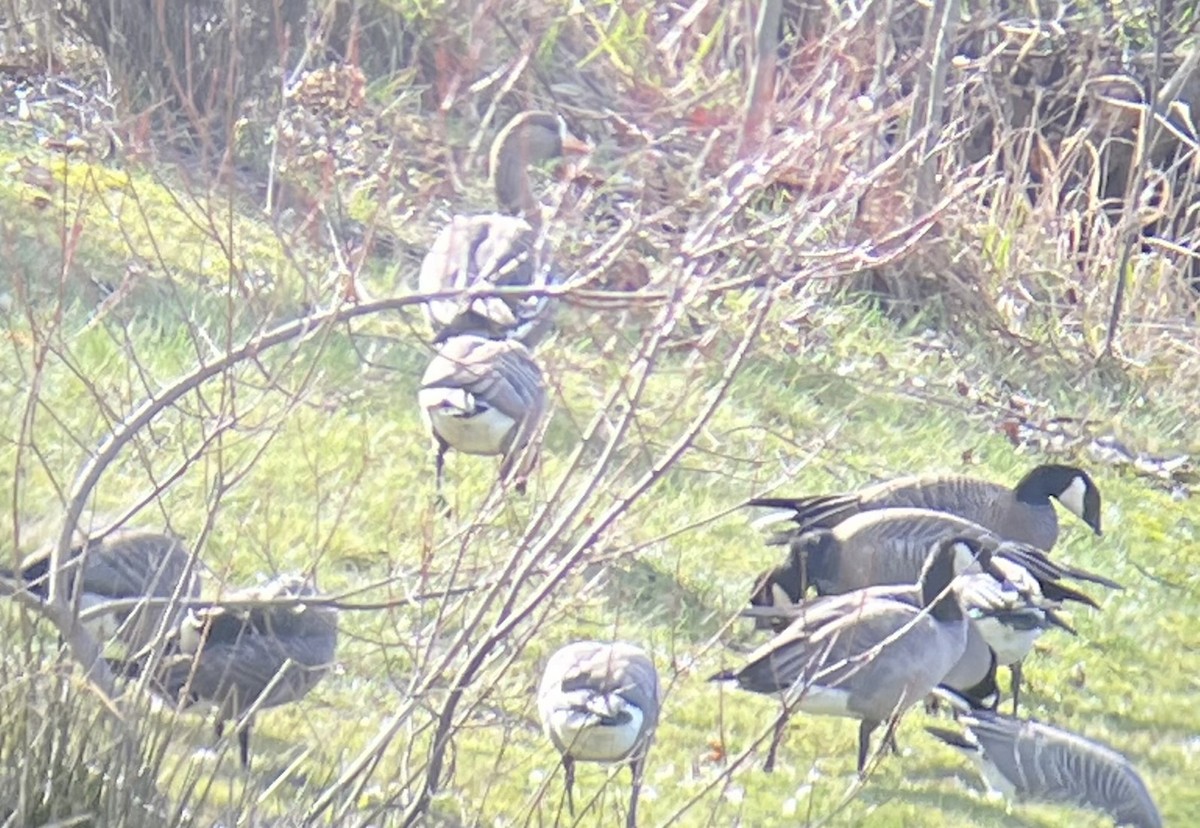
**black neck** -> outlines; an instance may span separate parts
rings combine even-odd
[[[1014,488],[1014,494],[1017,500],[1032,505],[1048,505],[1050,497],[1056,497],[1066,489],[1074,477],[1080,474],[1079,470],[1068,466],[1053,464],[1044,464],[1036,467],[1026,474]]]
[[[962,619],[963,613],[956,594],[948,589],[955,576],[953,544],[947,543],[936,550],[927,562],[921,575],[920,584],[922,595],[922,603],[930,608],[930,614],[935,618],[942,621],[950,621]]]

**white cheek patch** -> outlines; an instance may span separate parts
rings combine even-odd
[[[953,544],[954,564],[954,570],[956,574],[960,574],[966,571],[975,561],[975,552],[969,544],[960,541]]]
[[[1088,488],[1085,480],[1080,476],[1075,476],[1068,487],[1058,496],[1059,501],[1066,508],[1081,519],[1085,517],[1084,498]]]
[[[779,608],[786,608],[795,606],[786,591],[782,587],[775,583],[771,584],[772,606]]]

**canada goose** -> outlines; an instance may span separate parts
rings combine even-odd
[[[201,588],[199,568],[180,538],[174,535],[143,528],[119,528],[72,547],[69,560],[65,568],[69,594],[74,588],[74,578],[82,566],[79,605],[81,613],[88,611],[84,623],[98,642],[119,641],[131,652],[139,650],[175,625],[182,612],[177,602],[197,598]],[[44,599],[48,597],[50,556],[44,551],[23,564],[20,576],[30,591]],[[133,606],[127,602],[150,598],[155,602]],[[122,602],[110,611],[101,611],[102,606],[114,602]],[[0,570],[0,577],[14,578],[10,570]]]
[[[909,706],[928,695],[962,657],[968,634],[967,620],[951,585],[957,574],[964,572],[976,561],[989,573],[993,569],[988,550],[976,539],[952,535],[933,542],[915,587],[874,586],[807,602],[796,608],[797,616],[785,630],[753,652],[741,669],[714,674],[710,681],[736,681],[743,689],[764,694],[783,693],[787,707],[819,715],[843,716],[860,719],[857,766],[860,775],[865,772],[870,734],[882,723],[889,722],[885,742],[892,742],[897,720]],[[781,721],[763,769],[771,770],[782,727]]]
[[[577,760],[610,763],[629,761],[633,782],[626,826],[636,826],[636,812],[646,753],[659,717],[659,679],[653,662],[642,648],[626,642],[579,641],[568,645],[555,652],[547,664],[538,690],[537,705],[545,733],[561,754],[568,807],[573,816],[574,765]]]
[[[1043,464],[1032,469],[1013,487],[962,475],[935,475],[907,476],[869,486],[854,493],[800,498],[765,498],[750,500],[748,505],[786,510],[801,529],[831,528],[850,515],[885,508],[911,507],[951,513],[978,524],[1005,539],[1022,542],[1049,552],[1058,539],[1058,519],[1050,500],[1055,499],[1086,523],[1097,535],[1101,534],[1101,495],[1088,473],[1076,467],[1056,464]],[[777,539],[783,543],[791,533],[782,533]]]
[[[1038,721],[1017,719],[986,710],[973,710],[958,716],[958,722],[966,728],[961,732],[938,727],[926,727],[931,734],[970,757],[976,763],[988,788],[1011,799],[1076,805],[1105,813],[1118,825],[1128,825],[1140,828],[1162,828],[1162,819],[1143,781],[1127,759],[1112,749],[1073,733]]]
[[[523,494],[527,475],[536,461],[536,447],[531,445],[547,409],[547,397],[541,370],[525,346],[514,340],[493,340],[471,335],[450,336],[437,345],[437,352],[424,373],[418,395],[419,404],[435,445],[436,490],[441,497],[445,455],[449,447],[468,454],[501,456],[500,477],[502,481],[514,480],[517,491]]]
[[[497,201],[503,213],[455,217],[440,232],[423,261],[418,275],[418,287],[422,294],[464,289],[481,284],[515,287],[538,287],[554,281],[549,272],[549,252],[541,231],[541,209],[530,189],[528,166],[570,154],[588,153],[589,146],[572,135],[561,117],[550,112],[528,111],[517,114],[496,136],[490,152],[490,174]],[[466,307],[457,299],[430,300],[425,311],[435,335],[449,329],[450,333],[475,333],[493,337],[513,336],[532,347],[550,331],[547,296],[479,298]]]
[[[110,660],[110,665],[129,678],[137,678],[148,669],[153,670],[148,686],[171,703],[185,708],[202,701],[216,707],[216,738],[223,736],[225,722],[247,719],[238,736],[241,764],[249,768],[249,737],[256,711],[300,700],[321,680],[334,661],[338,632],[337,609],[285,600],[317,595],[309,580],[299,575],[283,575],[263,586],[233,591],[219,606],[189,612],[160,653],[152,649],[127,660]]]
[[[1060,602],[1070,600],[1097,607],[1095,600],[1063,582],[1069,578],[1119,588],[1115,582],[1093,573],[1051,560],[1043,551],[1027,544],[1005,541],[980,526],[948,513],[916,508],[893,508],[868,511],[850,516],[831,529],[814,529],[791,539],[788,563],[763,575],[751,599],[751,605],[771,607],[798,603],[810,583],[820,595],[839,594],[868,586],[911,583],[922,566],[922,550],[951,533],[976,539],[987,547],[1007,586],[987,577],[975,582],[979,590],[964,605],[985,611],[986,618],[974,622],[986,642],[996,650],[999,664],[1014,667],[1014,705],[1017,697],[1016,682],[1020,682],[1020,662],[1038,636],[1051,625],[1073,631],[1056,614]],[[959,589],[973,582],[968,578]]]
[[[973,706],[993,709],[998,705],[1000,698],[996,675],[998,664],[996,654],[988,645],[975,623],[969,623],[966,645],[962,656],[941,680],[940,686],[951,688],[969,700]],[[972,614],[963,601],[963,590],[955,589],[970,619]]]

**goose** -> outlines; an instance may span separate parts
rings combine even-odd
[[[64,568],[68,582],[68,594],[75,589],[74,578],[82,571],[79,605],[85,626],[98,642],[118,641],[131,653],[145,647],[176,624],[183,611],[178,602],[199,597],[201,586],[199,566],[180,538],[172,534],[145,528],[127,527],[112,530],[101,536],[88,538],[71,549],[69,561]],[[0,570],[0,577],[24,581],[26,588],[43,599],[48,598],[50,555],[44,551],[23,563],[19,577],[10,570]],[[131,601],[151,599],[153,603],[131,605]]]
[[[911,508],[888,508],[853,514],[831,529],[813,529],[791,539],[788,563],[761,576],[750,600],[753,606],[777,606],[797,603],[810,583],[820,595],[838,594],[869,586],[912,583],[922,564],[922,551],[945,535],[955,533],[974,538],[987,545],[1008,586],[1000,586],[993,578],[975,582],[981,590],[966,603],[987,609],[988,620],[976,626],[989,645],[997,651],[998,663],[1013,668],[1014,712],[1021,674],[1021,662],[1039,635],[1053,625],[1074,632],[1056,613],[1062,602],[1069,600],[1097,607],[1095,600],[1065,583],[1068,578],[1120,589],[1119,585],[1103,576],[1050,560],[1042,550],[1022,543],[1005,541],[978,525],[945,512]]]
[[[559,752],[565,775],[565,786],[569,812],[574,816],[573,790],[575,761],[587,761],[606,763],[629,762],[633,780],[626,825],[634,828],[646,753],[658,720],[660,707],[658,674],[651,659],[641,647],[627,642],[580,641],[566,645],[553,654],[546,666],[538,689],[537,706],[544,731]]]
[[[814,714],[859,718],[857,768],[860,776],[865,773],[870,735],[883,722],[889,723],[884,743],[894,744],[893,734],[898,719],[909,706],[928,695],[961,658],[967,642],[968,622],[955,592],[950,588],[956,576],[977,562],[988,572],[994,571],[989,551],[977,539],[953,535],[932,542],[915,586],[872,586],[807,602],[796,608],[796,618],[780,633],[750,654],[744,667],[715,674],[710,681],[734,681],[743,689],[762,694],[782,693],[786,707]],[[772,770],[785,719],[781,719],[763,769]]]
[[[1101,495],[1091,477],[1079,467],[1044,463],[1032,469],[1013,487],[963,475],[926,475],[902,477],[863,488],[855,493],[797,498],[760,498],[749,501],[748,505],[782,510],[801,528],[832,528],[850,515],[878,509],[901,507],[922,508],[951,513],[977,524],[1005,539],[1021,542],[1048,551],[1056,544],[1059,532],[1057,515],[1050,501],[1055,499],[1089,526],[1096,535],[1101,535]],[[794,531],[777,535],[775,541],[784,544]]]
[[[991,711],[974,709],[957,717],[964,730],[960,732],[940,727],[926,727],[930,733],[974,761],[989,789],[1011,799],[1075,805],[1107,814],[1116,824],[1148,828],[1161,828],[1162,820],[1152,798],[1140,776],[1126,758],[1112,749],[1072,732],[1034,720],[1021,720]],[[963,700],[952,700],[952,705],[961,706]]]
[[[536,462],[537,449],[532,444],[547,410],[547,395],[541,370],[527,348],[516,340],[485,338],[473,335],[447,336],[438,343],[435,355],[424,374],[417,397],[423,417],[434,441],[436,490],[441,497],[446,452],[451,448],[469,454],[501,457],[500,478],[503,483],[512,479],[518,492],[524,494],[526,477]]]
[[[234,591],[219,605],[189,612],[160,651],[152,648],[126,660],[109,659],[115,671],[129,678],[137,678],[148,672],[149,687],[172,704],[185,708],[204,702],[216,708],[215,735],[220,739],[226,722],[246,721],[238,732],[239,754],[243,768],[250,768],[249,740],[255,714],[260,710],[298,701],[309,693],[327,673],[334,660],[338,634],[338,620],[336,608],[286,600],[317,596],[312,580],[299,575],[283,575],[262,586]]]
[[[571,134],[561,116],[545,111],[523,111],[512,118],[499,132],[492,145],[489,160],[491,182],[502,213],[454,216],[438,235],[419,268],[418,289],[423,294],[467,289],[482,284],[516,287],[540,287],[554,281],[549,272],[549,253],[541,231],[541,207],[530,191],[528,166],[568,155],[586,154],[591,147]],[[531,348],[550,332],[547,296],[519,298],[497,297],[475,299],[468,308],[456,299],[435,299],[425,304],[426,316],[435,333],[478,333],[493,337],[514,336]]]

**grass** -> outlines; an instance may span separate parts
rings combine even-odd
[[[428,822],[439,825],[567,825],[556,753],[539,732],[533,701],[540,666],[556,647],[575,638],[628,638],[652,650],[666,687],[664,717],[649,759],[643,825],[1102,825],[1100,818],[1052,806],[1007,806],[984,797],[965,762],[923,732],[924,714],[914,710],[898,732],[904,755],[883,758],[867,784],[842,807],[853,778],[855,724],[797,716],[773,774],[760,772],[761,750],[732,771],[729,762],[762,735],[778,710],[773,700],[720,689],[704,680],[759,641],[735,616],[758,573],[778,560],[736,506],[755,494],[833,492],[899,473],[945,470],[1012,482],[1034,463],[1063,456],[1089,468],[1105,496],[1103,539],[1068,518],[1055,556],[1115,577],[1126,589],[1098,595],[1102,610],[1074,612],[1078,638],[1051,632],[1026,666],[1025,712],[1115,746],[1139,767],[1169,824],[1183,824],[1200,809],[1200,713],[1196,713],[1200,546],[1194,505],[1155,480],[1094,459],[1083,442],[1014,445],[1003,423],[1016,412],[1092,435],[1111,434],[1139,451],[1195,454],[1194,366],[1166,350],[1138,365],[1092,363],[1072,350],[1073,332],[1047,329],[1026,349],[944,320],[952,311],[932,305],[900,324],[870,303],[823,290],[814,282],[775,302],[723,401],[676,461],[667,453],[705,407],[748,329],[758,293],[688,296],[685,316],[664,347],[639,362],[651,312],[638,308],[628,317],[566,308],[557,338],[539,353],[555,400],[539,471],[526,498],[496,496],[493,460],[451,455],[447,477],[454,518],[440,519],[431,504],[432,459],[414,396],[429,351],[415,314],[378,314],[260,354],[185,395],[135,438],[104,472],[88,510],[109,517],[142,505],[135,522],[181,532],[210,570],[207,597],[285,570],[313,569],[328,593],[388,607],[343,612],[338,668],[303,702],[263,713],[255,727],[253,771],[240,772],[233,738],[217,741],[201,715],[163,712],[143,699],[123,698],[120,718],[58,650],[51,628],[11,601],[0,609],[0,706],[20,712],[0,735],[0,795],[45,774],[48,805],[24,812],[27,824],[89,816],[96,825],[114,821],[112,786],[131,790],[125,821],[198,823],[296,825],[328,789],[337,793],[318,823],[395,825],[423,785],[435,724],[471,656],[480,662],[454,712],[453,742]],[[244,339],[323,300],[320,256],[274,232],[237,198],[186,198],[163,176],[71,163],[0,129],[0,168],[44,171],[54,189],[38,188],[39,174],[0,179],[0,246],[9,264],[0,370],[0,484],[9,531],[0,538],[0,561],[27,553],[54,537],[78,468],[138,403]],[[625,769],[579,766],[579,825],[618,823],[629,787]],[[596,56],[627,65],[644,51],[642,21],[615,10]],[[656,277],[670,278],[675,268],[649,225],[638,242]],[[364,277],[372,294],[385,295],[406,274],[373,262]],[[540,588],[548,593],[491,645],[490,634]],[[529,567],[512,592],[488,590],[507,566]],[[997,261],[1007,261],[1021,227],[990,236]],[[356,786],[337,782],[366,754],[375,761]],[[594,538],[593,527],[627,495],[632,501]],[[634,415],[605,462],[606,443],[630,408]],[[795,206],[777,192],[763,213],[789,214]],[[120,757],[125,722],[132,729],[135,760]],[[578,548],[579,563],[557,580],[553,568]],[[698,198],[670,218],[682,228]],[[734,260],[717,277],[745,275]],[[632,497],[645,474],[654,485]]]
[[[1138,376],[1116,395],[1102,379],[1032,365],[994,345],[957,341],[952,352],[930,348],[919,322],[902,328],[865,305],[850,303],[815,310],[808,328],[797,334],[775,312],[728,396],[690,451],[589,550],[590,562],[559,584],[531,624],[519,625],[463,708],[448,780],[432,805],[439,824],[549,824],[557,820],[561,782],[552,748],[538,733],[532,697],[540,663],[557,645],[578,637],[622,637],[652,649],[668,690],[662,724],[650,758],[643,823],[776,825],[829,818],[834,824],[908,825],[1102,824],[1067,810],[1038,806],[1010,809],[980,797],[964,763],[924,735],[917,712],[899,730],[904,756],[885,759],[857,797],[837,811],[852,777],[854,724],[797,716],[774,775],[762,774],[752,761],[721,782],[722,754],[735,755],[761,734],[776,710],[771,700],[721,690],[703,680],[753,642],[747,629],[726,623],[742,604],[755,574],[776,559],[733,506],[769,486],[796,493],[844,489],[890,473],[945,470],[1011,481],[1042,456],[1014,449],[984,408],[967,405],[958,382],[983,399],[1017,389],[1065,413],[1076,413],[1138,445],[1177,446],[1184,403],[1167,393],[1133,395]],[[237,412],[238,422],[139,517],[196,538],[213,515],[200,555],[213,572],[208,593],[280,570],[315,567],[325,589],[337,593],[374,583],[373,598],[446,586],[454,562],[463,583],[502,564],[556,480],[618,369],[595,354],[604,319],[580,315],[543,354],[558,403],[533,496],[476,515],[496,472],[489,460],[453,456],[448,474],[457,519],[440,522],[428,506],[431,466],[426,440],[413,403],[424,347],[384,319],[263,359],[264,371],[247,366],[188,397],[105,473],[92,506],[104,514],[125,509],[203,439],[206,411]],[[1078,639],[1052,633],[1028,666],[1027,712],[1119,747],[1139,766],[1170,825],[1199,809],[1194,675],[1187,658],[1200,644],[1193,619],[1200,608],[1195,510],[1139,477],[1086,460],[1105,496],[1106,536],[1098,540],[1070,520],[1056,556],[1113,575],[1127,588],[1101,597],[1102,611],[1075,613]],[[248,776],[234,769],[227,742],[222,766],[198,765],[218,781],[198,802],[198,820],[232,809],[289,824],[377,733],[468,615],[469,602],[440,617],[436,601],[384,610],[345,613],[338,669],[305,702],[263,714],[256,733],[257,766]],[[139,312],[88,327],[85,303],[68,306],[56,357],[43,372],[33,436],[39,459],[18,469],[17,445],[7,440],[0,455],[0,489],[16,493],[15,515],[20,523],[52,522],[59,496],[88,452],[127,409],[195,361],[195,342],[166,319]],[[629,486],[680,431],[724,366],[721,353],[708,360],[682,352],[661,357],[616,472],[595,497],[596,508]],[[419,773],[430,735],[418,716],[383,750],[381,763],[344,812],[386,822],[397,817],[406,782]],[[585,765],[579,769],[580,824],[610,825],[624,806],[627,774]],[[33,331],[13,316],[2,362],[5,431],[18,434]],[[170,738],[164,768],[198,767],[190,754],[213,740],[197,716],[181,716]],[[17,658],[20,634],[46,640],[50,630],[19,625],[16,610],[5,612],[5,658]],[[417,704],[435,707],[444,700],[448,674]],[[163,771],[168,794],[188,796],[179,773]],[[463,555],[457,536],[466,526],[475,534]],[[239,395],[245,409],[220,400]]]

